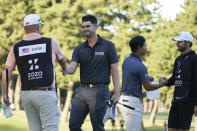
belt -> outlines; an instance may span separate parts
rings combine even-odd
[[[141,98],[141,97],[134,95],[130,94],[130,95],[123,93],[120,94],[126,96],[138,97],[136,98]]]
[[[89,88],[94,88],[98,86],[109,86],[105,84],[81,84],[82,87]]]
[[[56,91],[56,88],[45,88],[41,89],[37,88],[39,89],[34,88],[31,88],[27,89],[22,89],[22,91]]]
[[[123,93],[121,93],[121,95],[133,97],[140,99],[141,103],[143,102],[142,97],[137,96],[130,94],[130,95]]]

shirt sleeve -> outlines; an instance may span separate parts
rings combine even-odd
[[[74,50],[72,56],[72,61],[74,61],[78,63],[80,62],[79,59],[79,46],[77,46]]]
[[[192,75],[193,81],[192,79],[192,84],[194,87],[194,91],[195,91],[194,95],[195,99],[195,105],[197,105],[197,56],[195,56],[193,60],[192,58],[191,67]]]
[[[173,71],[172,75],[168,80],[168,82],[166,86],[170,86],[174,85],[175,81],[175,74],[176,68],[175,70],[176,65],[177,61],[176,63],[177,60],[175,60]]]
[[[5,65],[9,67],[13,70],[15,69],[16,65],[16,61],[13,48],[15,47],[13,46],[10,50],[10,51],[7,58],[6,63]]]
[[[118,63],[119,61],[119,60],[115,46],[112,42],[110,45],[109,51],[108,49],[109,54],[109,58],[110,64]]]
[[[147,73],[147,68],[143,65],[142,67],[141,65],[138,69],[138,74],[139,80],[143,83],[149,80],[148,71]]]
[[[174,85],[175,81],[174,73],[168,80],[168,82],[166,86],[170,86]]]

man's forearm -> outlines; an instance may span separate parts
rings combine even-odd
[[[119,93],[119,81],[120,83],[119,73],[118,69],[114,69],[112,72],[112,77],[114,88],[114,93]]]
[[[63,71],[64,70],[65,72],[66,68],[66,60],[64,56],[62,59],[57,62],[60,64],[60,65]]]
[[[67,67],[66,68],[66,73],[69,74],[74,74],[77,68],[78,64],[77,62],[71,61],[70,65]]]
[[[2,75],[2,96],[6,95],[7,94],[6,83],[6,74],[5,70],[3,70]]]
[[[69,74],[74,74],[75,72],[75,70],[70,66],[66,68],[66,73]]]
[[[173,75],[167,80],[166,85],[166,86],[170,86],[174,85],[175,80],[175,76]]]
[[[4,68],[3,72],[2,73],[2,94],[3,96],[8,95],[8,90],[7,87],[8,89],[8,85],[10,78],[10,70],[7,69],[9,68]],[[6,70],[7,70],[7,71],[6,72]]]
[[[6,68],[5,68],[2,73],[2,95],[4,103],[9,106],[10,104],[10,102],[8,94],[8,88],[9,80],[10,80],[13,69],[11,68],[7,68],[7,70],[6,72]]]

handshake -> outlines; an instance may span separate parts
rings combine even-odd
[[[167,80],[167,78],[165,77],[160,77],[159,81],[162,81],[160,82]]]
[[[159,84],[161,81],[161,83],[168,80],[167,79],[166,77],[160,77],[159,80]]]
[[[61,70],[63,76],[66,76],[68,74],[74,74],[77,68],[78,64],[77,62],[73,62],[73,60],[70,64],[70,66],[66,67],[66,66],[62,68],[62,72]]]
[[[168,81],[169,80],[165,77],[160,77],[159,82],[160,87],[165,86],[167,85]],[[154,81],[154,78],[151,76],[149,76],[149,78],[150,82]]]
[[[66,70],[61,70],[63,76],[66,76],[67,74]]]
[[[164,77],[160,77],[159,81],[159,85],[162,87],[167,85],[168,81],[168,79]]]
[[[76,69],[69,68],[65,68],[67,69],[61,70],[63,76],[66,76],[67,74],[71,74],[75,73]]]

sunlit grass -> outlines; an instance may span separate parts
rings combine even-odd
[[[9,118],[0,118],[0,131],[28,131],[27,119],[26,118],[24,111],[13,111],[13,117]],[[150,125],[149,122],[150,113],[145,113],[143,117],[144,127],[145,125],[146,131],[163,131],[163,129],[164,121],[167,120],[168,114],[169,113],[158,113],[155,122],[155,126],[148,126]],[[112,129],[116,129],[117,131],[121,131],[120,122],[119,123],[120,119],[119,121],[118,117],[115,123],[115,126],[112,127],[111,121],[109,120],[106,122],[105,127],[106,131],[112,131]],[[89,116],[88,116],[84,123],[82,128],[83,130],[84,131],[92,131],[92,128]],[[67,122],[66,124],[62,125],[60,125],[60,131],[69,131],[68,124]],[[194,122],[192,122],[192,126],[191,130],[193,130],[194,124]],[[125,125],[124,127],[124,131],[126,131],[125,129]]]

